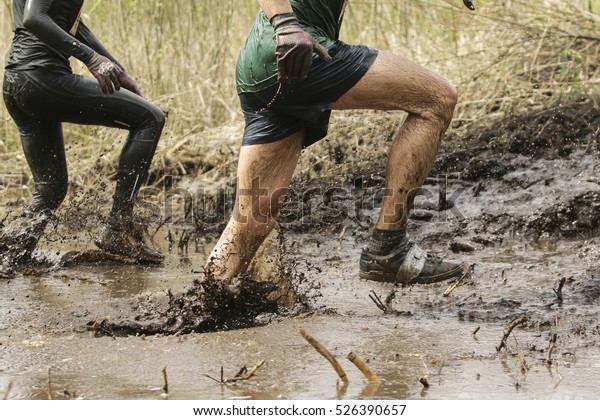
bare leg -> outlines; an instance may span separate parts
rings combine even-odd
[[[229,279],[245,271],[258,249],[276,225],[276,219],[282,198],[287,192],[300,155],[304,138],[304,131],[300,131],[291,136],[273,143],[245,146],[241,148],[237,170],[238,182],[234,212],[218,242],[212,251],[205,267],[205,272],[208,277],[219,280]]]
[[[457,100],[457,90],[448,82],[433,72],[406,59],[381,51],[379,56],[364,77],[334,105],[333,109],[365,109],[398,110],[406,111],[408,116],[404,124],[396,135],[389,154],[387,167],[386,186],[387,190],[376,225],[378,229],[392,230],[406,227],[409,212],[416,194],[423,183],[432,166],[441,141],[442,136],[450,123]]]

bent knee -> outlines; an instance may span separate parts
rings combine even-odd
[[[145,129],[151,129],[155,131],[159,134],[163,129],[166,122],[166,114],[159,108],[153,104],[149,104],[145,111],[144,116],[140,125],[140,128]]]
[[[448,127],[453,117],[455,108],[458,101],[458,93],[456,87],[449,82],[445,81],[439,90],[436,99],[436,105],[432,111],[434,112],[436,118],[443,124],[444,128]]]
[[[444,82],[436,87],[435,94],[429,99],[428,107],[418,114],[423,118],[444,130],[450,125],[458,99],[458,95],[456,87],[448,82]]]

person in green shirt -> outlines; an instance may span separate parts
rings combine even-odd
[[[359,276],[364,279],[399,284],[433,283],[459,276],[464,272],[464,265],[425,252],[407,236],[407,225],[410,208],[433,163],[443,135],[451,121],[457,100],[457,92],[454,86],[435,73],[403,57],[361,45],[348,45],[338,39],[347,0],[258,0],[261,10],[239,55],[236,72],[237,88],[246,123],[238,165],[237,197],[233,213],[223,233],[209,256],[204,269],[207,279],[227,280],[244,273],[259,247],[276,225],[280,203],[288,189],[302,149],[326,136],[331,110],[371,109],[391,111],[400,109],[409,115],[395,136],[389,153],[386,180],[386,194],[383,199],[380,212],[367,247],[363,249],[359,264]]]

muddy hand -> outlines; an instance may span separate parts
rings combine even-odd
[[[468,0],[463,0],[464,5],[471,10],[475,10],[476,8],[472,1]]]
[[[309,34],[301,29],[297,17],[292,13],[277,14],[271,18],[271,23],[275,31],[276,53],[279,81],[284,82],[288,82],[293,79],[303,80],[309,72],[312,62],[312,57],[314,51],[323,59],[327,61],[332,60],[326,48],[321,45]]]
[[[123,70],[115,63],[106,57],[96,53],[95,52],[91,59],[85,63],[91,73],[97,80],[102,90],[106,94],[111,94],[121,89],[121,79],[123,76]]]

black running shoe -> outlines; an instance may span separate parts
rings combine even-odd
[[[377,255],[370,252],[367,248],[363,249],[360,259],[360,277],[368,280],[406,285],[415,284],[428,284],[442,281],[463,275],[464,269],[462,264],[445,260],[441,257],[428,254],[410,240],[407,247],[395,250],[390,255]]]

